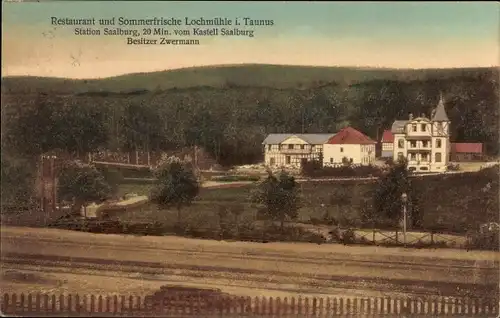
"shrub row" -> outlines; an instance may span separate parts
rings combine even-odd
[[[315,161],[311,161],[303,164],[301,171],[301,174],[306,177],[310,177],[314,178],[321,177],[377,177],[381,176],[384,172],[384,170],[378,167],[371,165],[362,166],[346,165],[334,167],[322,166],[319,162]]]
[[[142,223],[122,222],[115,220],[98,221],[87,220],[77,221],[55,222],[49,226],[62,229],[90,232],[91,233],[146,235],[152,236],[173,235],[204,239],[227,240],[252,241],[259,242],[299,242],[322,243],[327,241],[322,235],[310,232],[298,227],[290,226],[284,227],[282,231],[277,225],[269,225],[258,227],[251,224],[244,224],[237,227],[231,226],[227,227],[223,226],[219,229],[194,227],[186,223],[171,225],[167,225],[160,222],[146,222]]]
[[[227,175],[223,176],[214,176],[210,179],[214,181],[227,182],[246,181],[251,181],[255,182],[260,180],[261,179],[259,176],[251,175]]]

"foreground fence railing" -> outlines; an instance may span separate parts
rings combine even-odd
[[[117,316],[187,316],[212,315],[225,316],[250,315],[254,316],[269,315],[276,317],[292,316],[327,317],[347,315],[359,317],[383,315],[404,316],[418,314],[429,316],[480,317],[497,317],[499,306],[498,300],[493,300],[462,298],[448,298],[442,297],[431,299],[405,298],[336,298],[326,297],[322,298],[294,297],[277,298],[269,297],[241,297],[219,296],[215,297],[183,296],[162,297],[142,296],[63,295],[31,294],[26,295],[4,294],[1,306],[3,314],[8,315],[39,316],[50,316],[59,315],[64,316],[83,315],[106,316],[110,315]]]

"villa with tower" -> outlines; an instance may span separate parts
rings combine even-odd
[[[382,143],[382,155],[388,157],[392,157],[394,161],[401,157],[407,158],[408,162],[408,169],[417,172],[441,172],[446,171],[449,158],[450,146],[450,121],[447,116],[442,95],[441,96],[437,106],[432,112],[430,118],[427,118],[425,114],[415,117],[410,113],[408,120],[396,120],[393,124],[390,131],[384,132]]]

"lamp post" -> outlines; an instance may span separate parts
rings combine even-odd
[[[403,221],[403,241],[405,248],[406,246],[406,238],[407,220],[407,198],[408,198],[406,193],[402,193],[401,197],[402,203]]]

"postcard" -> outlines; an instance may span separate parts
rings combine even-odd
[[[1,250],[1,311],[6,316],[50,315],[199,317],[244,315],[251,316],[412,316],[497,317],[499,312],[499,108],[499,4],[492,2],[320,2],[4,1],[2,17]]]

